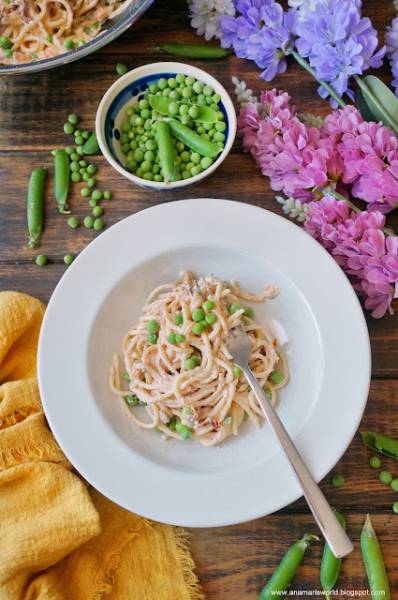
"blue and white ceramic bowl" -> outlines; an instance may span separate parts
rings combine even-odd
[[[231,98],[223,86],[214,78],[203,70],[187,64],[172,62],[160,62],[142,66],[130,71],[118,79],[108,90],[103,97],[96,114],[96,132],[100,148],[107,161],[121,174],[134,183],[142,187],[158,190],[168,190],[185,187],[198,182],[213,173],[224,160],[229,153],[236,135],[236,114]],[[124,166],[124,159],[119,141],[121,123],[125,119],[124,108],[127,104],[131,103],[131,99],[143,93],[149,84],[156,81],[161,77],[168,78],[180,74],[190,75],[212,87],[221,98],[219,105],[224,114],[227,127],[226,134],[225,146],[222,152],[210,167],[199,174],[188,179],[165,183],[145,180],[128,171]]]

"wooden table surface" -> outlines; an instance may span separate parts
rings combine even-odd
[[[34,264],[36,252],[26,248],[25,206],[27,182],[33,167],[52,164],[51,149],[69,144],[61,126],[70,112],[77,112],[82,118],[82,127],[92,127],[97,106],[103,94],[114,81],[116,62],[124,62],[130,68],[160,60],[150,50],[153,45],[172,40],[197,42],[198,38],[190,28],[184,0],[157,0],[143,18],[115,42],[96,54],[57,70],[34,75],[0,79],[0,289],[22,290],[47,302],[64,271],[63,254],[77,254],[95,237],[95,233],[82,227],[74,231],[66,226],[65,218],[57,213],[52,199],[51,178],[48,187],[45,230],[40,250],[52,260],[44,269]],[[300,500],[274,515],[237,526],[192,531],[192,548],[199,575],[208,600],[253,600],[291,543],[306,532],[315,532],[316,528],[304,501]],[[376,474],[368,466],[369,455],[356,435],[347,451],[333,472],[343,474],[347,480],[344,488],[334,489],[328,474],[321,486],[332,504],[341,508],[347,517],[349,532],[355,543],[355,551],[344,561],[339,585],[349,593],[368,589],[358,545],[359,534],[367,512],[371,513],[383,550],[392,588],[398,598],[398,517],[390,508],[398,496],[379,482]],[[104,216],[108,226],[148,206],[186,197],[216,197],[240,200],[281,213],[266,179],[260,175],[251,157],[243,154],[237,141],[230,155],[214,175],[195,187],[163,194],[144,190],[134,186],[110,168],[102,158],[96,158],[101,183],[115,193]],[[372,378],[369,400],[361,426],[398,436],[398,314],[376,321],[368,318],[373,358]],[[286,74],[278,77],[273,84],[290,92],[298,110],[325,115],[329,105],[317,97],[315,83],[296,66],[291,64]],[[260,81],[258,69],[250,62],[231,57],[227,60],[211,62],[195,61],[191,63],[210,71],[232,93],[231,76],[235,74],[245,79],[255,91],[270,85]],[[322,547],[319,543],[309,551],[292,589],[301,590],[319,590],[319,565]],[[365,11],[380,31],[393,15],[392,1],[365,0]],[[75,185],[71,202],[74,214],[82,217],[86,212],[86,205],[79,193],[79,185]],[[385,460],[386,467],[398,476],[398,464]]]

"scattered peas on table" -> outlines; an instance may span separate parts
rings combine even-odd
[[[345,478],[340,474],[335,474],[332,479],[332,483],[334,487],[338,488],[343,486],[345,482]]]
[[[159,182],[172,182],[191,178],[210,168],[224,148],[227,128],[225,117],[220,105],[221,98],[212,88],[191,76],[179,74],[167,79],[163,77],[149,84],[145,92],[138,95],[124,109],[123,119],[120,128],[119,146],[124,158],[124,167],[142,179]]]

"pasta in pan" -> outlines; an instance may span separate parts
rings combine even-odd
[[[253,308],[242,305],[240,301],[261,302],[274,297],[278,293],[274,285],[266,285],[261,294],[251,294],[243,292],[237,282],[227,283],[213,276],[203,277],[196,280],[191,272],[183,272],[177,281],[156,288],[149,296],[138,324],[127,332],[122,345],[122,360],[115,356],[109,375],[110,389],[131,407],[131,417],[136,425],[149,429],[156,429],[169,437],[180,439],[193,437],[206,446],[215,446],[232,435],[236,435],[242,422],[247,418],[260,427],[263,420],[263,413],[240,370],[232,361],[225,342],[229,331],[241,323],[248,334],[252,346],[249,365],[275,406],[276,391],[288,381],[288,370],[285,358],[276,338],[254,319]],[[134,405],[145,405],[144,418],[139,417]]]
[[[82,45],[97,35],[106,20],[114,16],[126,4],[126,0],[8,0],[0,3],[0,62],[7,64],[17,64],[51,57],[66,52],[76,46]]]

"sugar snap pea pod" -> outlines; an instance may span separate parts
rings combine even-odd
[[[230,53],[227,49],[219,47],[221,46],[199,44],[201,45],[195,45],[179,43],[167,43],[155,48],[155,51],[162,52],[169,54],[192,58],[215,59],[226,58]]]
[[[281,592],[285,591],[292,581],[308,547],[314,541],[319,541],[318,536],[305,534],[303,538],[292,545],[285,555],[270,579],[258,597],[258,600],[274,600],[278,595],[282,596]]]
[[[186,126],[176,119],[169,119],[168,122],[174,136],[190,148],[201,155],[213,158],[222,151],[218,146],[209,140],[204,139],[198,134]]]
[[[368,514],[366,520],[361,532],[360,542],[363,561],[366,569],[371,593],[372,597],[384,598],[383,600],[391,600],[389,583],[380,546],[369,515]]]
[[[46,175],[46,168],[34,168],[31,174],[29,182],[27,200],[27,220],[29,236],[28,246],[33,247],[37,246],[42,232],[43,224],[44,194],[44,190]]]
[[[172,138],[169,126],[165,121],[158,121],[156,124],[156,139],[158,146],[158,153],[161,167],[163,171],[164,180],[166,183],[172,180],[175,174],[175,153],[172,141]]]
[[[366,431],[362,431],[361,434],[362,440],[365,446],[373,451],[378,452],[382,454],[398,460],[398,439],[387,436],[376,432]]]
[[[83,146],[83,150],[85,155],[93,155],[98,154],[100,150],[97,138],[95,131],[91,133],[91,134],[86,141]]]
[[[322,587],[325,592],[325,598],[329,600],[331,596],[329,592],[333,589],[337,581],[340,570],[342,560],[335,557],[327,543],[325,543],[320,570],[320,580]],[[336,511],[335,513],[337,519],[345,530],[345,519],[342,514]]]
[[[67,200],[69,192],[70,180],[70,163],[68,154],[63,150],[56,150],[54,154],[54,192],[59,212],[63,214],[69,214]]]
[[[149,95],[149,102],[151,107],[160,114],[172,117],[177,115],[183,103],[177,101],[163,96]],[[208,106],[202,106],[191,104],[189,108],[195,107],[197,114],[193,120],[199,122],[214,123],[218,121],[216,112]]]

